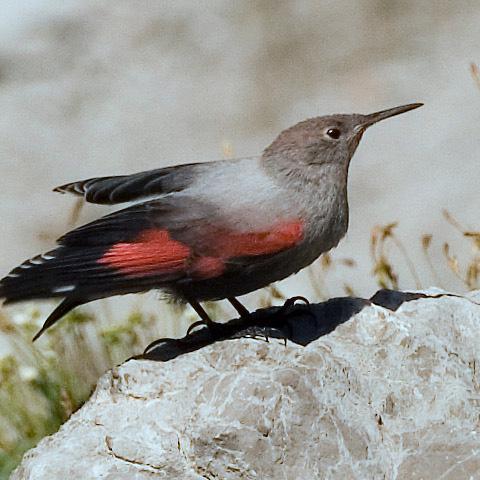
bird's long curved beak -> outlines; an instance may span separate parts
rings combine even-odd
[[[364,115],[361,121],[358,126],[360,130],[364,130],[373,124],[396,115],[398,115],[417,108],[422,106],[424,103],[414,103],[412,104],[404,105],[376,112],[368,115]]]

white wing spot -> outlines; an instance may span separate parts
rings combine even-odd
[[[75,289],[75,285],[67,285],[65,286],[57,287],[52,289],[52,292],[55,293],[62,293],[71,291]]]

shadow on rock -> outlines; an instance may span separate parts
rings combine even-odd
[[[291,342],[304,346],[321,337],[331,332],[339,325],[346,322],[365,307],[374,304],[395,311],[404,302],[431,297],[426,294],[396,291],[384,289],[379,291],[369,299],[350,297],[334,298],[321,303],[311,304],[291,304],[287,303],[282,307],[271,307],[255,311],[245,318],[237,318],[224,323],[216,323],[214,328],[208,328],[204,327],[180,339],[165,338],[157,340],[148,346],[143,354],[132,358],[160,361],[167,361],[175,358],[180,355],[194,351],[219,341],[230,340],[241,338],[261,338],[267,340],[273,338]],[[430,296],[436,299],[441,294]]]

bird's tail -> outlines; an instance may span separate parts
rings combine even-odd
[[[98,270],[97,258],[99,254],[98,249],[76,249],[60,247],[55,250],[28,260],[14,269],[0,281],[0,299],[4,299],[4,304],[8,304],[28,300],[61,297],[66,297],[49,316],[40,330],[32,340],[35,340],[48,328],[72,309],[79,305],[95,299],[93,292],[87,292],[79,293],[79,282],[85,279],[88,274]]]
[[[45,329],[75,306],[109,296],[140,292],[160,287],[185,276],[192,250],[186,245],[173,239],[167,229],[158,229],[152,226],[151,208],[139,205],[121,210],[69,232],[58,240],[58,247],[48,253],[32,258],[13,270],[4,278],[0,280],[0,298],[5,304],[28,300],[61,297],[66,298],[46,321]]]
[[[46,330],[74,308],[84,303],[83,301],[79,300],[74,297],[67,297],[60,303],[48,317],[45,321],[42,327],[35,335],[32,340],[32,343],[39,338]]]
[[[52,251],[35,257],[26,261],[14,269],[0,281],[0,299],[4,299],[5,304],[14,303],[18,301],[68,296],[77,289],[79,280],[83,279],[86,273],[98,269],[97,260],[103,249],[93,248],[86,249],[82,248],[70,248],[60,247]]]

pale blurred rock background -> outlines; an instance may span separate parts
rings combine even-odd
[[[66,230],[74,200],[49,192],[57,184],[92,176],[127,173],[173,164],[222,158],[231,145],[234,157],[258,154],[282,129],[307,117],[337,112],[368,112],[409,102],[425,101],[422,109],[378,125],[367,133],[354,159],[350,176],[351,225],[348,235],[336,252],[335,258],[352,257],[359,263],[356,269],[337,269],[328,279],[328,295],[342,294],[345,281],[360,295],[370,295],[375,289],[369,256],[370,229],[376,224],[399,220],[399,234],[417,264],[423,286],[436,283],[421,256],[420,234],[434,233],[433,249],[445,289],[460,290],[461,285],[446,269],[440,245],[457,240],[456,250],[468,256],[468,246],[442,217],[441,208],[447,208],[468,228],[480,228],[478,192],[480,139],[479,132],[480,92],[469,72],[469,62],[480,61],[480,4],[473,0],[450,2],[363,0],[230,2],[225,0],[189,1],[15,0],[0,3],[0,214],[2,221],[0,268],[2,273],[37,252],[51,248],[54,240]],[[282,284],[286,293],[313,295],[304,273]],[[401,288],[416,287],[404,264],[399,267]],[[104,210],[90,205],[82,210],[79,222],[85,222]]]

